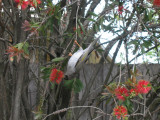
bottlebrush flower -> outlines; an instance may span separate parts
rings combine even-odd
[[[76,30],[76,27],[73,27],[73,31],[76,32],[78,28],[79,30],[80,28],[80,33],[83,34],[83,31],[81,27],[79,26]]]
[[[140,80],[140,82],[139,80],[136,87],[138,92],[142,94],[146,94],[147,93],[151,90],[151,86],[149,82],[149,81],[144,80]]]
[[[28,7],[29,3],[28,1],[22,1],[21,7],[23,11],[25,9]]]
[[[154,0],[153,3],[154,6],[160,7],[160,0]]]
[[[64,75],[62,71],[56,69],[52,69],[50,76],[50,81],[55,82],[58,84],[61,82]]]
[[[35,0],[37,1],[29,0],[30,5],[33,7],[37,7],[37,4],[41,4],[41,0]]]
[[[17,56],[22,53],[24,52],[21,48],[19,51],[19,49],[13,46],[9,46],[7,50],[6,49],[7,53],[5,54],[10,54],[9,57],[12,57]]]
[[[118,10],[119,14],[122,14],[124,7],[122,6],[118,6]]]
[[[127,113],[128,115],[126,107],[122,106],[118,106],[113,109],[113,114],[118,118],[116,119],[121,119],[121,117],[124,118],[126,118]]]
[[[17,3],[18,8],[20,6],[22,9],[23,10],[27,8],[28,6],[29,5],[35,7],[37,7],[37,4],[41,4],[41,0],[35,0],[37,1],[29,0],[14,0],[15,2],[16,3]]]
[[[22,27],[24,30],[25,31],[30,31],[32,35],[33,34],[36,34],[38,37],[38,32],[36,27],[31,27],[35,25],[30,24],[26,19],[23,24],[22,22]],[[38,26],[37,25],[37,27],[38,27]]]
[[[14,0],[17,4],[18,8],[20,6],[22,9],[23,10],[27,8],[29,4],[29,1],[21,0]]]
[[[20,3],[20,0],[14,0],[16,3]]]
[[[115,89],[115,93],[116,97],[120,100],[123,100],[123,102],[128,95],[129,97],[129,92],[125,87],[121,86],[119,86],[119,87]]]
[[[13,46],[9,46],[7,50],[5,51],[7,51],[6,54],[9,54],[9,58],[11,62],[13,61],[13,57],[16,56],[17,57],[17,61],[18,63],[21,57],[21,54],[25,52],[21,49],[20,50],[17,48]]]
[[[130,90],[130,96],[131,98],[138,95],[139,93],[137,89],[135,88],[134,88]]]

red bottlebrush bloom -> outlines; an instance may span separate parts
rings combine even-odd
[[[7,53],[5,54],[10,54],[9,57],[12,57],[17,56],[25,51],[21,50],[19,50],[19,49],[13,46],[9,46],[7,50],[6,49]]]
[[[17,6],[21,6],[22,10],[26,9],[28,7],[29,3],[29,1],[21,0],[14,0],[17,4]]]
[[[124,7],[122,6],[118,6],[118,10],[119,14],[122,14]]]
[[[34,7],[37,7],[37,4],[41,4],[41,0],[36,0],[36,2],[34,1],[33,3],[33,0],[29,0],[30,5]]]
[[[130,97],[133,97],[138,95],[139,93],[137,89],[135,88],[133,89],[131,89],[130,92]]]
[[[52,69],[50,76],[50,81],[55,82],[58,84],[61,82],[64,75],[62,71],[56,69]]]
[[[134,89],[131,89],[130,92],[132,94],[138,95],[139,92],[138,91],[135,87]]]
[[[32,27],[32,23],[31,25],[26,19],[23,24],[22,22],[22,27],[24,30],[25,31],[30,31],[32,35],[33,34],[36,34],[38,37],[38,32],[36,27]]]
[[[153,3],[154,6],[160,7],[160,0],[154,0]]]
[[[115,94],[119,100],[123,100],[123,102],[128,95],[129,97],[129,91],[124,87],[120,87],[119,85],[119,87],[115,89]]]
[[[25,9],[28,7],[29,3],[28,1],[22,1],[21,7],[23,11]]]
[[[120,117],[125,118],[128,113],[127,114],[127,110],[126,107],[122,106],[118,106],[113,109],[113,114],[118,118],[116,119],[120,119],[122,118]]]
[[[151,86],[149,82],[149,81],[144,80],[140,80],[139,82],[138,80],[138,83],[136,87],[138,92],[142,94],[146,94],[147,93],[151,90]]]
[[[41,0],[37,0],[37,4],[41,4]]]
[[[76,27],[73,27],[73,31],[75,32],[76,31]]]
[[[22,28],[25,30],[23,31],[28,31],[32,29],[31,26],[31,25],[26,19],[23,24],[22,22]]]
[[[9,57],[10,61],[13,61],[13,57],[16,56],[17,57],[17,61],[18,63],[21,57],[21,54],[25,52],[21,49],[20,51],[18,48],[17,48],[13,46],[9,46],[7,50],[6,49],[7,53],[5,54],[9,54]]]
[[[77,29],[80,29],[81,34],[83,34],[83,31],[81,27],[79,26],[76,30],[76,27],[73,27],[73,31],[76,32]]]
[[[14,0],[16,3],[20,3],[20,0]]]

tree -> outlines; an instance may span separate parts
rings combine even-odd
[[[28,120],[37,119],[44,119],[45,116],[55,111],[59,111],[54,115],[46,116],[48,120],[54,119],[57,120],[62,118],[66,115],[70,120],[70,113],[65,113],[72,107],[70,102],[72,99],[74,92],[79,92],[82,88],[82,82],[76,78],[66,80],[63,78],[62,82],[60,77],[58,83],[52,82],[59,78],[51,78],[51,72],[63,76],[61,72],[66,70],[67,63],[69,58],[67,54],[73,53],[79,49],[74,43],[75,39],[84,49],[92,42],[101,31],[111,33],[115,36],[113,39],[107,41],[99,45],[108,44],[104,50],[97,50],[101,57],[99,63],[99,64],[103,64],[109,53],[113,47],[117,43],[116,49],[113,55],[108,72],[103,85],[110,85],[109,81],[117,55],[122,44],[124,44],[126,54],[127,78],[131,78],[136,77],[136,72],[130,72],[130,63],[138,57],[152,51],[159,58],[159,23],[159,2],[156,0],[151,1],[141,0],[136,1],[124,0],[74,0],[60,0],[56,2],[53,0],[0,0],[0,79],[0,115],[3,120],[19,120],[24,119]],[[81,107],[85,108],[84,104],[87,99],[96,76],[101,66],[99,66],[95,71],[91,79],[87,86],[89,90],[85,91],[79,104]],[[148,107],[154,103],[150,100],[157,100],[160,84],[158,79],[152,82],[155,92],[149,93],[150,97],[146,100],[146,106]],[[97,96],[92,102],[90,108],[96,100],[97,106],[102,102],[100,99],[102,95],[101,94],[105,87],[103,86]],[[74,111],[76,116],[74,119],[78,119],[80,115],[79,110],[76,110],[79,112]],[[132,60],[129,56],[131,50],[135,56]],[[146,118],[149,114],[148,112],[139,117],[142,118]],[[147,36],[139,35],[139,33],[143,33],[148,32]],[[104,4],[103,8],[97,10],[98,6]],[[157,110],[156,105],[151,111]],[[96,111],[93,116],[97,117]],[[93,109],[99,109],[98,106]],[[131,117],[128,119],[135,119]],[[33,92],[31,95],[30,90]],[[73,96],[76,97],[77,93]],[[125,108],[121,106],[119,108]]]

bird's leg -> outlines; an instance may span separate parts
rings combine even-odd
[[[71,51],[68,55],[71,56],[72,56],[72,55]]]
[[[81,47],[78,43],[76,39],[74,42],[74,43],[80,47]]]

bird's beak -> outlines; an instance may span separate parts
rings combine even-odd
[[[78,43],[76,39],[74,42],[74,43],[78,45],[80,47],[81,47]]]
[[[72,53],[70,53],[67,55],[71,57],[72,55]]]

